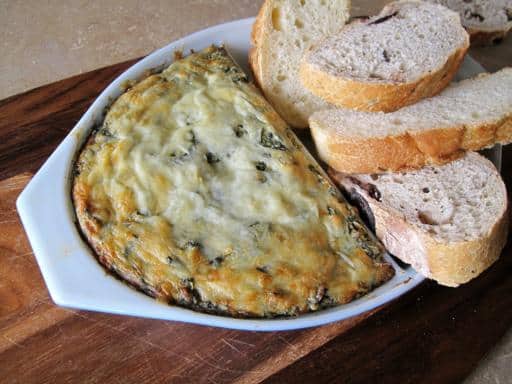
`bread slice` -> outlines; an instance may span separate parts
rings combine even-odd
[[[411,0],[391,3],[384,8],[380,14],[366,21],[357,21],[346,26],[338,33],[313,46],[306,54],[302,61],[300,69],[300,77],[304,85],[315,94],[325,100],[338,106],[367,111],[392,111],[438,93],[448,85],[456,72],[469,46],[469,37],[460,22],[458,14],[440,5]]]
[[[431,2],[441,4],[459,13],[463,25],[470,34],[472,45],[484,45],[498,43],[505,37],[512,27],[512,0],[495,0],[491,1],[485,0],[426,0]]]
[[[295,128],[306,128],[308,124],[308,118],[314,111],[327,108],[329,105],[303,87],[298,76],[299,64],[304,52],[314,41],[336,32],[345,24],[349,17],[350,0],[266,0],[260,10],[252,30],[252,48],[250,52],[249,59],[256,81],[266,97],[285,121]]]
[[[310,119],[311,131],[320,157],[332,167],[341,172],[350,173],[374,173],[389,170],[395,171],[418,168],[427,164],[442,164],[461,156],[464,150],[479,150],[499,143],[506,144],[512,142],[512,68],[506,68],[493,74],[482,74],[473,78],[454,83],[439,95],[391,113],[357,111],[346,109],[335,109],[317,112]]]
[[[457,286],[477,276],[497,260],[506,242],[508,229],[507,200],[505,185],[492,163],[477,153],[469,152],[459,159],[443,166],[429,166],[412,172],[375,175],[359,175],[347,176],[333,171],[329,172],[333,178],[366,213],[373,223],[377,236],[384,244],[390,253],[409,264],[421,274],[448,286]]]

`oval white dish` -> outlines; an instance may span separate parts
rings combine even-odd
[[[171,63],[175,50],[183,50],[186,54],[190,49],[199,50],[212,44],[224,44],[236,61],[248,72],[247,60],[250,34],[254,18],[249,18],[220,25],[189,35],[154,52],[131,67],[110,84],[99,96],[22,192],[17,201],[17,208],[52,299],[57,304],[66,307],[112,313],[187,322],[191,323],[245,330],[264,331],[289,330],[316,326],[352,317],[375,308],[396,298],[418,285],[424,278],[411,268],[401,268],[388,256],[389,261],[395,266],[396,274],[392,280],[363,297],[348,304],[297,317],[273,319],[240,319],[206,314],[158,302],[109,275],[97,261],[81,237],[76,226],[70,196],[69,183],[71,167],[77,150],[96,122],[102,117],[105,107],[122,93],[123,85],[126,81],[139,78],[149,69],[163,67]],[[464,63],[460,75],[466,77],[484,70],[469,57]]]

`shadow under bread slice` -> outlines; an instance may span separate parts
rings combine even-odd
[[[160,73],[152,75],[136,84],[113,103],[99,129],[92,134],[78,157],[72,188],[73,201],[81,230],[103,265],[127,282],[160,300],[198,310],[239,316],[262,317],[293,315],[349,302],[391,278],[395,271],[383,260],[384,249],[362,223],[355,209],[349,206],[293,133],[255,88],[223,48],[213,46],[175,62]]]

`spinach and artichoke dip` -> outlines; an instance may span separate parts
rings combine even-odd
[[[294,134],[255,88],[223,48],[213,46],[175,62],[160,73],[149,76],[125,92],[112,104],[100,127],[93,132],[80,153],[74,169],[72,196],[80,228],[101,264],[118,276],[149,295],[166,302],[203,311],[242,317],[267,317],[298,314],[348,302],[390,279],[395,271],[383,259],[383,249],[362,223],[355,210],[347,204],[316,162],[306,151]]]

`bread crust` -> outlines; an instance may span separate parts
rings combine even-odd
[[[274,0],[265,0],[258,13],[251,32],[251,47],[249,51],[249,56],[248,61],[254,76],[255,82],[262,92],[271,100],[272,98],[268,96],[267,91],[271,86],[265,76],[264,70],[268,67],[264,61],[264,57],[269,55],[262,55],[261,52],[264,48],[262,46],[266,39],[270,39],[268,31],[271,30],[271,16]],[[308,128],[308,123],[306,119],[302,119],[297,115],[288,111],[278,103],[272,102],[273,106],[287,123],[296,128]]]
[[[435,239],[426,232],[406,221],[401,213],[390,207],[386,206],[373,198],[363,189],[352,182],[342,174],[330,169],[329,174],[334,181],[343,189],[359,194],[368,204],[373,214],[375,222],[376,235],[383,243],[390,253],[407,263],[424,276],[437,281],[441,285],[456,287],[476,277],[492,265],[498,258],[507,241],[509,220],[505,185],[502,182],[502,195],[504,203],[501,213],[492,227],[481,238],[473,240],[444,243]],[[493,166],[489,162],[489,168]]]
[[[421,168],[426,165],[441,165],[457,159],[467,150],[479,150],[493,146],[498,143],[505,144],[512,142],[512,113],[499,120],[476,126],[454,126],[421,131],[410,131],[398,135],[368,138],[362,137],[351,137],[337,134],[321,127],[320,123],[314,119],[310,119],[311,132],[320,158],[340,172],[349,173],[377,173],[385,171],[401,171]]]
[[[305,56],[301,63],[299,75],[303,85],[313,93],[328,102],[338,106],[365,111],[378,111],[391,112],[416,102],[424,98],[433,96],[439,93],[450,83],[460,66],[469,46],[469,37],[464,46],[454,52],[440,68],[424,76],[416,81],[408,83],[383,83],[359,81],[343,77],[335,76],[321,70],[308,62],[308,55]]]
[[[451,244],[442,244],[431,239],[425,236],[425,242],[429,252],[426,256],[430,270],[430,277],[434,279],[443,285],[454,287],[467,282],[479,275],[491,266],[499,257],[507,241],[508,227],[509,219],[507,210],[505,209],[500,217],[484,238],[476,240]]]
[[[248,56],[249,65],[253,73],[254,79],[257,86],[263,91],[262,77],[262,66],[260,62],[261,58],[259,51],[260,42],[263,38],[263,25],[265,16],[269,9],[271,0],[265,0],[258,13],[251,32],[251,46],[249,52],[249,58]]]

